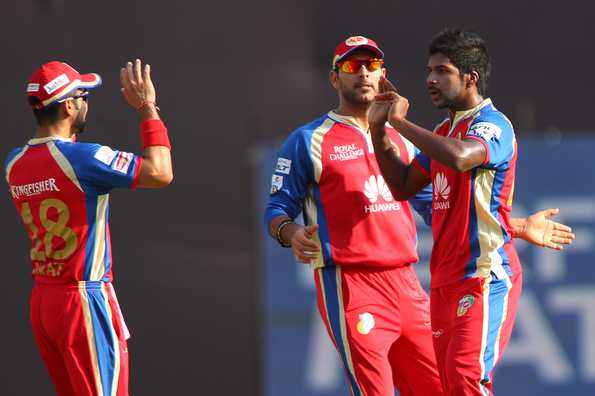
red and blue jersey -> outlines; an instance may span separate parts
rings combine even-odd
[[[267,227],[273,218],[284,215],[293,219],[303,212],[305,224],[319,224],[318,239],[323,253],[312,265],[316,268],[338,265],[358,265],[395,267],[417,262],[416,243],[416,229],[408,203],[395,200],[383,178],[376,160],[370,134],[362,129],[353,118],[331,112],[296,130],[288,138],[280,149],[272,179],[270,197],[265,213],[265,223]],[[405,163],[410,163],[414,156],[414,146],[393,129],[386,126],[395,151]],[[415,203],[416,207],[429,216],[430,207],[423,199]]]
[[[438,287],[467,278],[495,276],[499,279],[504,279],[521,270],[520,263],[512,241],[512,230],[510,218],[514,188],[517,146],[513,128],[506,116],[495,108],[489,98],[472,109],[456,113],[437,126],[435,131],[438,135],[458,139],[473,139],[485,146],[486,158],[482,165],[465,172],[458,172],[421,153],[417,155],[413,163],[433,181],[432,227],[434,242],[430,266],[432,276],[431,287]]]
[[[14,204],[24,223],[32,244],[30,255],[33,267],[32,274],[36,281],[47,283],[75,283],[81,281],[101,281],[108,282],[112,280],[112,258],[108,220],[109,208],[109,191],[116,187],[133,188],[138,178],[142,157],[97,144],[77,143],[65,138],[49,137],[30,140],[26,146],[12,150],[5,163],[5,173]]]

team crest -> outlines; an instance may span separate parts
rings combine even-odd
[[[366,312],[359,315],[359,320],[356,326],[357,331],[362,335],[366,335],[370,333],[375,326],[375,322],[374,318],[370,313]]]
[[[473,304],[475,299],[472,295],[466,295],[460,299],[459,302],[457,310],[457,316],[459,317],[465,315]]]

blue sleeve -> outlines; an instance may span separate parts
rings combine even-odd
[[[483,144],[486,150],[486,158],[482,166],[491,169],[506,169],[514,154],[515,146],[515,138],[513,128],[510,122],[501,114],[498,113],[487,117],[478,117],[471,125],[465,137],[478,141]]]
[[[431,161],[429,157],[422,152],[420,151],[416,148],[416,152],[417,152],[412,163],[412,165],[417,167],[429,178],[431,178],[431,172],[430,165]]]
[[[92,192],[98,194],[105,194],[114,188],[132,188],[138,176],[139,167],[141,162],[140,157],[132,153],[116,150],[106,146],[102,146],[98,144],[80,143],[76,143],[68,146],[58,146],[74,168],[76,175],[85,191]]]
[[[278,153],[275,168],[272,174],[269,200],[264,213],[264,223],[267,230],[273,218],[283,215],[285,215],[294,220],[302,211],[305,199],[307,195],[309,185],[313,183],[313,166],[310,154],[310,144],[307,131],[301,130],[295,130],[284,143]]]
[[[7,176],[6,174],[7,168],[9,164],[24,148],[22,147],[14,149],[8,154],[8,155],[4,162],[4,167],[3,167],[5,174],[5,176]]]
[[[431,227],[432,215],[432,185],[433,184],[429,183],[413,197],[409,201],[410,204],[417,213],[421,216],[423,220],[426,225]]]

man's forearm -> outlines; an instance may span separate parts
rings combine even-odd
[[[371,125],[371,134],[376,158],[383,176],[393,196],[398,200],[405,200],[410,198],[411,194],[406,191],[408,171],[408,166],[399,157],[395,151],[392,143],[386,132],[384,125]]]
[[[405,119],[399,120],[392,120],[391,124],[395,129],[409,140],[420,150],[429,157],[445,165],[458,171],[465,171],[474,167],[483,160],[474,155],[473,148],[482,150],[484,149],[477,146],[482,144],[474,142],[464,142],[459,139],[454,139],[440,136]]]

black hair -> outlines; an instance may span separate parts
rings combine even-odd
[[[41,105],[41,101],[37,97],[29,96],[28,99],[29,104],[34,108],[32,109],[38,125],[43,126],[50,125],[54,123],[58,120],[60,113],[60,103],[55,102],[46,107],[36,108],[35,107]]]
[[[478,91],[480,95],[485,96],[491,71],[491,61],[485,41],[475,32],[456,28],[445,28],[432,39],[429,48],[429,55],[433,55],[439,53],[449,58],[452,64],[456,66],[462,74],[470,73],[474,71],[479,74],[479,79],[477,85]]]

